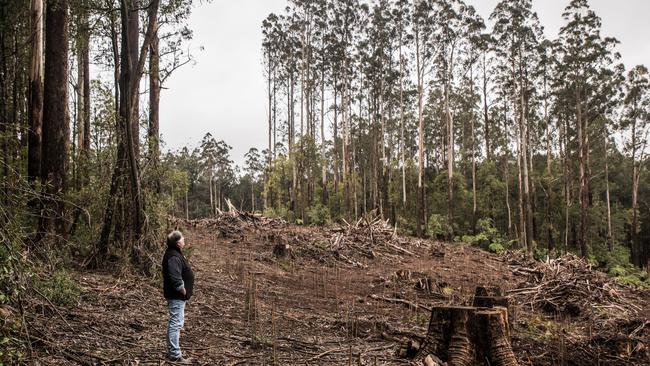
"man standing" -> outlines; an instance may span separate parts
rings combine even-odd
[[[188,359],[184,358],[181,352],[179,340],[180,336],[180,331],[184,324],[184,315],[185,303],[192,295],[194,276],[193,272],[187,260],[181,252],[185,245],[184,238],[181,232],[174,230],[167,237],[167,248],[162,262],[164,297],[168,300],[169,320],[167,332],[167,347],[168,357],[171,361],[183,363],[189,363]]]

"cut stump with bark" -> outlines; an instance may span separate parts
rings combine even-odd
[[[452,366],[467,366],[480,365],[503,366],[514,366],[519,365],[511,347],[507,304],[507,299],[495,293],[481,291],[474,303],[486,306],[437,306],[432,308],[431,317],[427,334],[415,359],[417,365],[427,365],[427,357],[438,359]]]

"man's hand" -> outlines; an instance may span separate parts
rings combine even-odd
[[[181,292],[183,296],[186,296],[186,290],[187,289],[183,288],[179,291]]]

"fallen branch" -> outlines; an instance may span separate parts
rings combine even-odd
[[[406,300],[395,298],[389,298],[383,297],[373,294],[369,295],[372,299],[384,301],[392,303],[400,303],[416,309],[423,309],[431,312],[431,308],[423,305],[417,304],[414,303]]]

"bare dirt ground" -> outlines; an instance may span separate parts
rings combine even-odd
[[[647,365],[649,360],[649,293],[625,288],[600,274],[591,272],[580,259],[568,258],[553,264],[536,263],[519,254],[497,256],[473,247],[400,237],[374,223],[318,228],[297,227],[277,220],[224,217],[211,221],[177,222],[186,232],[186,242],[191,244],[190,261],[196,273],[195,295],[187,304],[185,328],[181,335],[181,348],[198,365],[407,365],[411,360],[398,357],[397,352],[405,342],[426,335],[430,306],[438,304],[470,304],[476,286],[500,286],[509,293],[512,316],[512,345],[521,365]],[[57,307],[45,300],[32,306],[27,313],[35,364],[125,364],[158,365],[169,364],[165,359],[166,306],[159,283],[131,275],[119,277],[106,274],[75,272],[74,276],[83,292],[79,305],[70,308]]]

